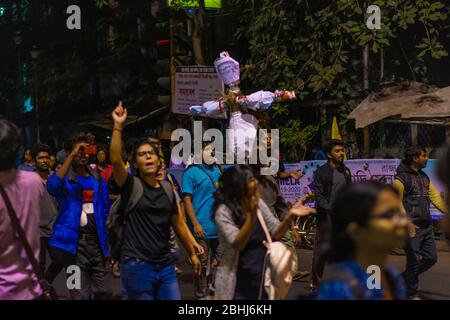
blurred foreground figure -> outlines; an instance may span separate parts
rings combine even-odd
[[[266,258],[267,248],[265,242],[278,241],[285,235],[293,219],[297,216],[306,216],[315,212],[314,209],[304,206],[300,203],[295,204],[287,213],[282,221],[278,220],[261,198],[258,189],[258,181],[250,167],[243,165],[237,165],[226,170],[222,177],[216,204],[215,218],[219,239],[223,254],[217,271],[215,283],[216,289],[215,298],[219,300],[258,300],[276,299],[284,293],[275,292],[274,298],[272,288],[267,288]],[[288,288],[280,288],[277,283],[273,283],[275,287],[286,293]],[[295,270],[292,262],[290,271],[291,277]],[[281,278],[273,280],[283,282]],[[273,273],[277,270],[271,269]]]
[[[332,235],[330,255],[329,261],[333,264],[329,273],[323,280],[319,288],[317,299],[322,300],[383,300],[406,299],[406,293],[402,276],[395,270],[386,266],[386,260],[391,250],[403,245],[406,235],[407,217],[402,214],[398,191],[390,185],[385,185],[375,182],[354,183],[341,190],[333,205],[331,218],[332,224]]]
[[[439,162],[437,172],[440,179],[446,186],[447,188],[447,208],[449,208],[450,206],[450,200],[448,191],[450,191],[450,148],[448,148],[443,157]],[[447,211],[447,214],[444,219],[443,224],[443,228],[446,233],[447,237],[450,235],[450,218]]]
[[[40,203],[44,188],[40,178],[37,174],[16,169],[16,161],[21,139],[19,130],[13,123],[0,118],[0,185],[12,205],[13,213],[17,217],[34,255],[35,260],[39,260],[39,237]],[[5,199],[0,195],[0,300],[25,300],[38,298],[42,291],[30,261],[24,248],[24,244],[18,236],[8,212]]]

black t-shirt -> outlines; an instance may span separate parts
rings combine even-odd
[[[265,255],[267,250],[263,243],[266,237],[262,227],[258,219],[257,219],[254,224],[250,238],[244,250],[240,252],[238,265],[236,290],[240,299],[258,299],[258,297],[263,270],[263,266]]]
[[[155,263],[164,263],[169,261],[170,257],[170,252],[169,243],[171,222],[169,217],[177,212],[175,200],[171,204],[162,186],[158,188],[153,188],[141,180],[144,188],[144,193],[142,197],[133,209],[129,213],[125,228],[122,249],[122,257],[126,256],[136,258]],[[126,182],[120,191],[123,198],[129,198],[130,194],[132,190],[134,181],[133,177],[129,175]]]

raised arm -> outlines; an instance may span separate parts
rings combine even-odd
[[[128,174],[124,163],[122,157],[122,138],[123,124],[125,123],[127,116],[127,109],[122,106],[122,102],[119,102],[118,106],[114,110],[112,113],[112,116],[114,123],[112,134],[112,138],[110,146],[110,159],[113,169],[113,176],[116,183],[120,188],[125,184]]]

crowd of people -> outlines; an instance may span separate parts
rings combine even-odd
[[[64,148],[55,155],[46,144],[38,144],[22,153],[20,131],[12,122],[0,118],[0,299],[30,299],[57,298],[52,285],[59,274],[74,265],[81,270],[80,285],[69,288],[70,299],[112,299],[111,274],[120,278],[122,298],[130,300],[177,300],[182,298],[178,280],[180,252],[179,244],[183,246],[193,270],[192,284],[196,299],[249,300],[283,298],[292,278],[309,274],[297,270],[297,246],[299,241],[294,222],[296,218],[316,215],[317,228],[310,280],[311,299],[347,299],[366,300],[421,299],[418,293],[419,275],[437,263],[437,255],[430,213],[430,203],[445,214],[448,207],[424,172],[428,157],[425,149],[418,147],[408,148],[392,185],[376,181],[352,183],[350,170],[344,164],[345,145],[340,140],[330,140],[325,149],[328,161],[314,173],[316,209],[311,208],[300,201],[291,205],[286,202],[274,177],[259,174],[262,164],[234,165],[224,170],[220,164],[192,164],[185,169],[180,185],[169,172],[159,138],[151,135],[136,140],[128,151],[123,141],[124,124],[127,119],[127,110],[119,103],[112,113],[113,125],[110,147],[96,146],[94,134],[78,134],[64,142]],[[406,252],[406,267],[403,274],[387,264],[387,258],[393,249],[404,247]],[[366,271],[371,265],[381,268],[381,288],[369,288],[366,283],[369,275]],[[440,179],[449,186],[449,153],[441,160],[438,172]],[[288,269],[288,279],[274,279],[273,275],[283,276],[280,267],[273,263],[277,250],[292,259],[279,258],[280,263]],[[301,172],[286,172],[281,168],[277,178],[301,179]],[[203,156],[214,157],[214,150],[206,142],[202,149]],[[327,264],[331,267],[323,273]]]

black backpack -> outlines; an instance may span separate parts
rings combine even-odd
[[[109,241],[111,245],[111,256],[114,260],[119,261],[121,256],[121,249],[123,242],[124,229],[129,217],[129,213],[133,210],[144,194],[144,187],[141,180],[137,177],[133,175],[133,187],[129,197],[124,199],[120,195],[112,204],[107,221],[107,225]],[[159,181],[162,187],[169,200],[170,204],[172,204],[174,200],[174,195],[172,187],[170,183],[166,181]]]

